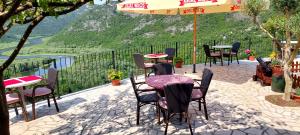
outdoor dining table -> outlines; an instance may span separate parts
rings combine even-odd
[[[11,78],[3,81],[5,82],[3,83],[5,88],[8,89],[17,88],[26,89],[23,87],[31,85],[38,83],[43,80],[43,78],[39,76],[33,75],[29,75],[31,76],[26,76],[15,78]],[[17,91],[18,97],[19,97],[21,101],[19,102],[22,102],[22,108],[24,108],[24,114],[23,112],[25,120],[26,121],[28,121],[28,118],[27,114],[26,105],[25,103],[23,91],[22,90],[18,92]]]
[[[222,59],[223,60],[223,57],[224,49],[231,49],[232,47],[232,45],[215,45],[217,46],[212,46],[212,48],[216,49],[220,49],[220,51]],[[223,61],[221,63],[222,67],[223,65]]]
[[[182,75],[154,75],[156,76],[151,76],[146,79],[146,84],[147,84],[152,87],[156,88],[156,89],[161,91],[163,90],[165,85],[169,84],[178,83],[194,83],[194,80],[192,78]]]
[[[158,61],[158,59],[167,57],[168,55],[169,54],[159,53],[157,54],[147,54],[143,56],[146,58],[153,59],[156,64]]]

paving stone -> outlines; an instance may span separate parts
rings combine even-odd
[[[280,107],[272,104],[265,100],[265,96],[275,94],[271,89],[270,85],[263,87],[257,82],[252,81],[251,77],[255,72],[256,63],[241,61],[240,65],[235,62],[227,66],[223,66],[213,65],[210,69],[214,72],[214,76],[207,94],[207,107],[209,116],[209,120],[205,119],[203,110],[198,111],[198,103],[192,102],[188,110],[192,116],[191,123],[195,134],[225,134],[242,135],[246,133],[255,135],[260,134],[272,135],[275,134],[288,134],[297,135],[300,130],[300,108],[295,107],[291,108],[287,107]],[[84,134],[164,134],[165,124],[158,125],[155,115],[155,107],[148,105],[141,108],[140,119],[140,125],[136,126],[136,99],[129,80],[122,80],[122,86],[114,87],[108,85],[74,94],[63,97],[58,102],[61,111],[58,114],[52,104],[49,109],[45,101],[39,102],[37,106],[38,117],[35,121],[25,122],[21,116],[15,116],[14,110],[10,110],[10,126],[11,134],[21,134],[25,133],[36,134],[80,134],[82,130]],[[169,134],[190,134],[186,124],[180,125],[176,125],[171,122],[168,131]],[[176,69],[176,73],[181,74],[191,70],[193,66],[186,66],[181,69]],[[200,71],[206,67],[202,64],[197,64],[198,75],[202,75]],[[30,114],[31,105],[27,107]],[[138,78],[145,79],[142,76]]]

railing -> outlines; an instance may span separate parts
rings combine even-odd
[[[132,71],[138,72],[137,71],[132,55],[134,53],[139,53],[143,54],[164,52],[165,48],[176,48],[176,56],[181,56],[184,60],[184,64],[188,65],[193,63],[192,62],[193,42],[175,42],[157,43],[153,42],[146,45],[131,47],[124,49],[119,49],[98,53],[89,54],[78,56],[68,56],[49,60],[46,62],[37,62],[24,64],[14,65],[10,66],[8,70],[6,70],[5,75],[6,78],[10,78],[12,76],[17,76],[26,75],[24,71],[31,74],[34,73],[38,75],[44,75],[47,71],[47,67],[56,67],[59,71],[59,86],[57,94],[59,95],[73,92],[88,88],[93,87],[104,84],[109,82],[107,78],[107,70],[113,68],[122,71],[124,75],[123,78],[128,77],[128,73]],[[202,47],[203,44],[207,44],[211,46],[215,45],[224,44],[231,44],[236,41],[240,41],[241,43],[240,53],[239,54],[241,60],[247,57],[244,54],[244,50],[247,48],[255,49],[258,55],[263,57],[267,56],[271,53],[272,49],[272,45],[271,41],[262,41],[240,40],[228,40],[224,41],[207,41],[197,42],[197,63],[203,63],[205,59],[204,51]],[[25,71],[24,67],[29,67]]]

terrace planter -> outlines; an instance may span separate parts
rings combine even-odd
[[[177,62],[175,65],[176,68],[182,68],[183,62]]]
[[[120,80],[112,80],[112,85],[115,86],[119,86],[120,84]]]
[[[250,56],[247,58],[251,61],[254,61],[255,60],[255,56]]]
[[[291,98],[296,101],[299,101],[300,103],[300,95],[296,95],[296,93],[292,92],[291,94]]]
[[[276,65],[272,66],[272,74],[283,74],[283,71],[280,65]]]

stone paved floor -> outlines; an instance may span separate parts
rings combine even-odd
[[[273,135],[280,134],[300,135],[300,107],[281,107],[271,104],[264,99],[265,95],[278,94],[271,91],[269,86],[263,87],[258,82],[254,82],[251,78],[255,71],[256,62],[250,62],[244,61],[239,64],[234,63],[229,66],[214,65],[210,68],[214,71],[214,76],[207,97],[207,103],[209,116],[209,120],[205,120],[203,112],[197,110],[198,104],[193,102],[191,104],[189,110],[192,115],[192,126],[194,134],[237,135],[242,135],[246,134],[253,135]],[[136,100],[131,87],[129,80],[127,79],[122,81],[122,85],[115,87],[108,85],[101,86],[80,92],[65,96],[57,102],[61,111],[57,113],[53,105],[49,109],[46,102],[39,102],[37,109],[38,119],[28,122],[24,122],[22,116],[15,116],[14,110],[10,110],[11,118],[10,129],[12,135],[21,134],[114,134],[163,134],[165,124],[158,125],[155,118],[154,107],[150,106],[141,107],[141,115],[140,126],[135,125],[136,119],[135,115],[136,109]],[[177,121],[173,121],[168,130],[168,134],[190,134],[186,124],[179,125]],[[177,73],[191,72],[191,66],[185,66],[185,69],[176,69]],[[204,68],[204,65],[197,65],[197,69],[199,76]],[[31,115],[30,105],[28,110]]]

